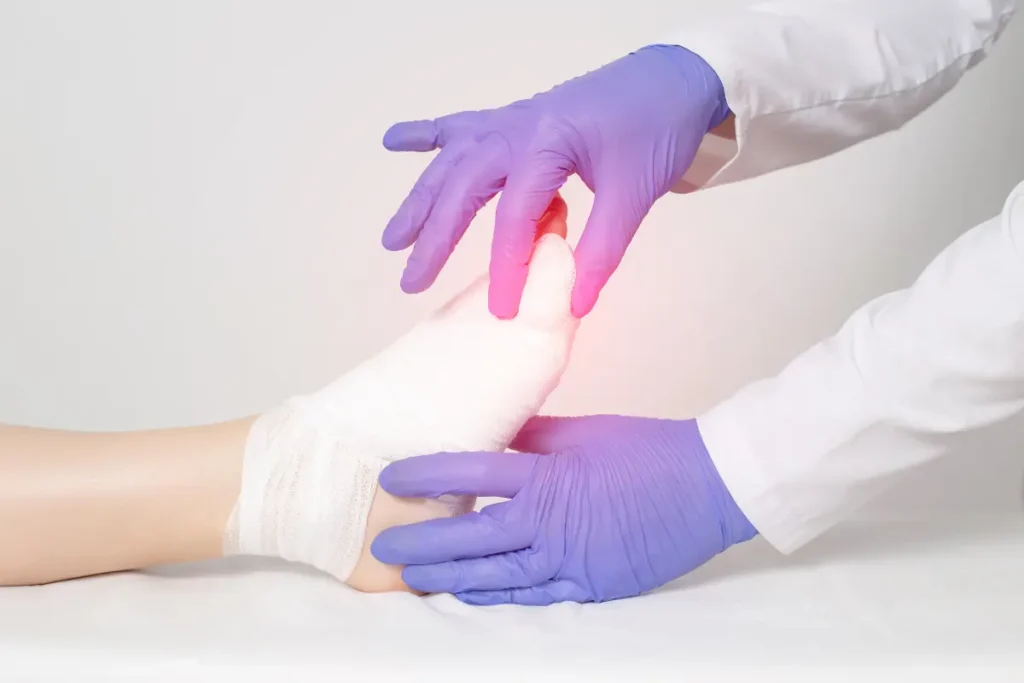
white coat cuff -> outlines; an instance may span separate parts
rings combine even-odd
[[[809,0],[779,0],[713,12],[660,42],[682,46],[704,59],[721,79],[727,103],[735,118],[736,142],[707,134],[692,167],[672,190],[682,192],[734,182],[825,157],[862,141],[899,128],[947,93],[967,71],[986,56],[1012,16],[1016,5],[1010,0],[835,0],[825,3]]]
[[[732,140],[708,134],[704,139],[692,164],[682,178],[671,190],[676,193],[688,193],[712,185],[713,181],[720,172],[738,156],[739,146],[737,141]],[[737,139],[742,134],[737,125]]]
[[[761,536],[780,552],[789,553],[805,544],[814,534],[800,534],[802,525],[795,522],[796,513],[791,506],[787,506],[779,497],[776,484],[744,439],[738,425],[725,404],[711,410],[697,419],[698,428],[711,459],[723,482],[739,508]]]

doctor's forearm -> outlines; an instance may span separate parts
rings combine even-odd
[[[220,424],[180,429],[104,434],[82,433],[0,426],[0,585],[38,584],[82,576],[219,557],[224,526],[238,493],[243,451],[251,420],[245,419]]]
[[[701,56],[721,78],[729,108],[735,115],[735,135],[720,136],[737,142],[726,146],[710,138],[681,182],[681,189],[730,183],[818,159],[905,125],[949,92],[971,68],[987,56],[1015,12],[1015,0],[833,0],[814,2],[803,0],[772,0],[719,9],[709,19],[690,22],[669,40]]]
[[[1024,201],[1024,182],[1008,198],[1001,215],[965,233],[934,260],[911,287],[875,299],[854,314],[837,334],[799,356],[776,376],[750,385],[697,420],[710,454],[731,493],[756,529],[784,552],[806,543],[883,490],[901,473],[960,449],[964,438],[1024,411]]]

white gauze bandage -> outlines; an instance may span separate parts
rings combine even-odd
[[[344,581],[351,574],[362,549],[367,516],[376,490],[378,473],[391,461],[422,454],[444,451],[503,451],[556,387],[567,364],[578,321],[570,313],[570,299],[576,273],[571,247],[557,234],[545,234],[536,243],[518,316],[511,320],[500,320],[488,313],[486,276],[476,282],[377,356],[371,358],[317,393],[294,398],[257,419],[249,435],[244,455],[241,491],[225,530],[225,554],[265,555],[312,565]],[[437,500],[438,515],[454,516],[473,508],[472,498]]]

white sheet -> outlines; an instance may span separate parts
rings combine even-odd
[[[966,680],[963,667],[984,668],[988,675],[971,680],[1024,680],[1024,519],[975,519],[958,524],[863,524],[844,527],[786,559],[759,540],[735,549],[684,579],[650,596],[601,605],[562,605],[545,608],[470,608],[447,596],[360,595],[325,577],[281,564],[210,563],[95,578],[41,587],[0,589],[0,680],[234,680],[243,672],[259,680],[363,681],[368,670],[380,675],[415,674],[410,680],[449,680],[454,675],[479,675],[482,680],[688,680],[686,674],[701,672],[700,680],[907,680],[909,666],[933,669],[940,679]]]

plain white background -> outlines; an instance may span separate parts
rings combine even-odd
[[[527,0],[504,4],[448,0],[427,3],[251,2],[25,2],[0,4],[0,422],[78,429],[134,429],[220,420],[265,409],[294,393],[316,389],[388,343],[486,267],[494,205],[482,212],[433,290],[411,298],[397,287],[405,257],[380,248],[381,230],[428,160],[426,155],[389,155],[379,142],[390,122],[503,104],[542,90],[647,43],[669,40],[705,3],[655,0],[600,4]],[[994,52],[953,94],[903,130],[823,161],[739,185],[663,200],[653,211],[596,310],[584,323],[569,373],[547,408],[556,413],[614,412],[683,417],[702,410],[751,379],[772,373],[808,345],[833,331],[860,303],[909,282],[957,233],[998,212],[1008,191],[1024,177],[1023,25],[1018,17]],[[1020,512],[1023,424],[988,436],[969,452],[913,477],[876,509],[899,514],[958,514],[963,510]],[[576,238],[589,209],[589,192],[575,181],[568,189],[571,237]]]

